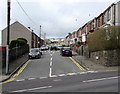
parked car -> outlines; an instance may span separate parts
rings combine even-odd
[[[42,55],[42,51],[39,47],[40,54]]]
[[[41,51],[49,50],[49,47],[47,46],[44,46],[40,47]]]
[[[41,53],[39,48],[34,48],[30,50],[29,54],[29,58],[41,58]]]
[[[57,48],[57,50],[61,50],[63,46],[62,45],[58,45]]]
[[[72,51],[70,47],[62,47],[60,51],[60,53],[62,56],[67,55],[68,56],[72,56]]]
[[[50,48],[50,50],[57,50],[57,47],[54,45],[53,44]]]

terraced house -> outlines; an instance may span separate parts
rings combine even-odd
[[[14,23],[10,25],[10,41],[15,40],[18,38],[25,38],[28,42],[30,48],[37,48],[43,44],[43,40],[42,39],[41,40],[39,36],[35,34],[33,30],[29,29],[31,28],[29,26],[28,28],[24,26],[24,25],[17,21],[15,22]],[[2,30],[2,45],[7,45],[7,28],[6,28]]]
[[[72,44],[75,44],[75,40],[77,42],[83,42],[81,43],[86,44],[87,42],[87,35],[95,31],[96,30],[101,29],[99,28],[104,28],[110,26],[119,26],[120,24],[120,1],[115,3],[114,3],[109,6],[106,10],[101,13],[100,14],[100,15],[89,21],[84,25],[81,27],[76,31],[72,33],[72,37],[71,41],[72,39]]]
[[[120,63],[120,55],[119,44],[120,39],[119,36],[119,32],[118,29],[120,28],[116,26],[120,26],[120,1],[117,2],[112,4],[105,10],[96,17],[89,21],[78,29],[78,30],[72,33],[72,38],[68,40],[71,41],[72,39],[72,43],[70,44],[73,50],[77,52],[81,55],[87,57],[96,62],[100,64],[111,66],[112,65],[119,65]],[[80,43],[78,47],[78,42]],[[106,28],[107,28],[108,26],[108,29],[103,29]],[[68,38],[69,34],[66,38]],[[98,58],[96,61],[96,57]],[[113,27],[111,27],[112,25]],[[109,32],[108,30],[109,28]],[[113,29],[114,28],[114,31]]]

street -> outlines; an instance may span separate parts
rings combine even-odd
[[[118,83],[119,85],[118,79],[120,76],[119,76],[117,71],[111,72],[104,72],[88,71],[81,67],[78,63],[73,61],[71,57],[65,56],[61,56],[59,51],[44,51],[42,57],[39,59],[33,59],[29,60],[27,65],[21,73],[17,76],[16,76],[14,80],[7,83],[4,83],[2,86],[3,93],[30,92],[118,92]]]

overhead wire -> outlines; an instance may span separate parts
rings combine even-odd
[[[17,2],[21,9],[22,9],[22,11],[25,13],[26,16],[28,17],[29,20],[36,25],[39,26],[38,24],[36,24],[27,13],[19,2],[18,0],[15,1]],[[44,35],[42,34],[42,38]],[[42,32],[41,32],[42,33]]]
[[[31,18],[30,16],[29,18],[29,16],[22,6],[19,2],[20,1],[16,0],[18,4],[23,11],[30,21],[36,25],[37,25]]]

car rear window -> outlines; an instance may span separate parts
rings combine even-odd
[[[69,48],[62,48],[65,50],[72,50]]]

